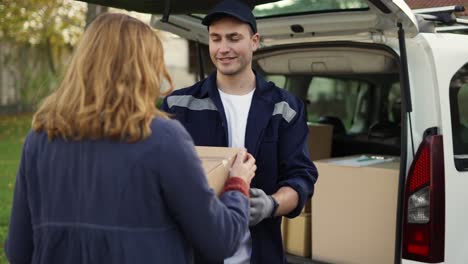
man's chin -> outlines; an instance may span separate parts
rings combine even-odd
[[[237,69],[228,69],[220,67],[219,69],[218,67],[218,72],[224,75],[230,76],[235,75],[239,73],[239,70]]]

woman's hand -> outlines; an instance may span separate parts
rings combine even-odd
[[[230,171],[230,177],[237,177],[242,179],[250,186],[251,181],[255,175],[255,172],[257,167],[255,164],[255,158],[250,154],[245,151],[247,150],[242,150],[237,153],[236,158],[234,162]]]

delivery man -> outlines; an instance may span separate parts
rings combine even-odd
[[[249,7],[235,0],[227,0],[219,3],[201,22],[208,27],[210,56],[217,69],[210,76],[188,88],[177,90],[165,98],[162,108],[181,122],[192,136],[196,145],[203,146],[244,147],[255,157],[257,164],[257,173],[251,184],[250,213],[250,232],[246,233],[243,241],[231,258],[225,260],[224,263],[251,263],[266,264],[285,263],[286,259],[283,250],[281,235],[281,216],[294,217],[299,215],[305,204],[312,195],[318,175],[316,168],[308,155],[307,142],[308,130],[304,106],[301,100],[284,90],[267,81],[252,69],[252,57],[259,44],[259,36],[255,19]],[[196,254],[196,263],[206,263],[201,256]]]

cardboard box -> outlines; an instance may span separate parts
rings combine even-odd
[[[311,213],[301,213],[300,215],[292,219],[289,219],[283,216],[282,222],[282,226],[283,244],[284,248],[287,253],[299,256],[306,257],[311,257]]]
[[[219,195],[223,189],[225,183],[229,176],[229,171],[235,159],[236,155],[240,149],[238,148],[216,147],[208,147],[196,146],[195,148],[199,157],[202,162],[202,166],[205,172],[210,187],[213,188],[216,194]]]
[[[331,157],[333,127],[331,125],[312,123],[308,123],[309,131],[307,142],[310,156],[313,161],[323,159],[327,159]],[[311,213],[311,200],[309,199],[303,209],[301,213]]]
[[[317,160],[330,158],[331,154],[332,140],[333,128],[331,125],[310,123],[308,125],[309,129],[309,133],[307,142],[310,155],[312,160]]]
[[[312,203],[312,259],[332,263],[340,263],[379,264],[394,263],[395,237],[396,230],[399,163],[398,157],[392,161],[376,164],[372,159],[367,161],[359,156],[336,159],[322,160],[315,163],[320,173]],[[360,167],[354,167],[360,163],[364,164]]]
[[[312,204],[311,199],[308,199],[304,206],[303,211],[302,209],[301,213],[311,213],[311,206]]]

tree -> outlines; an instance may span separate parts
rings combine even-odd
[[[70,0],[2,0],[0,3],[0,40],[33,45],[44,45],[49,55],[49,65],[52,71],[56,71],[53,57],[53,53],[56,48],[65,45],[71,45],[75,44],[82,33],[85,25],[84,16],[87,4]]]
[[[0,3],[0,39],[11,39],[17,42],[27,42],[31,44],[43,44],[49,40],[55,43],[60,44],[64,43],[69,44],[74,44],[84,28],[84,16],[87,4],[70,0],[2,0]]]
[[[63,65],[71,53],[72,47],[77,41],[84,29],[85,22],[84,17],[86,10],[86,3],[69,0],[0,0],[0,107],[9,107],[17,111],[32,110],[37,103],[55,86]]]

